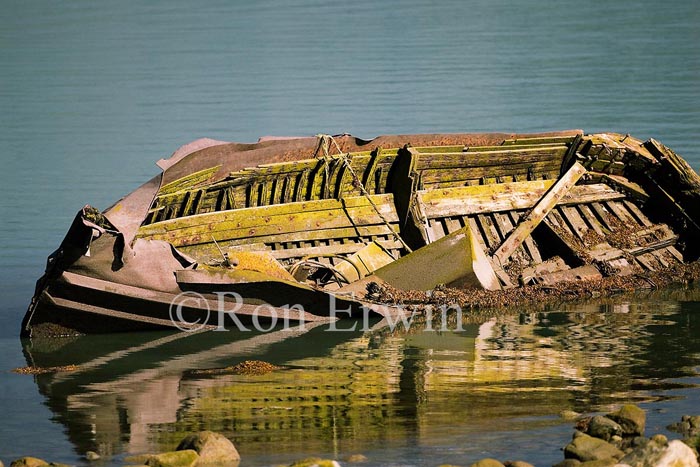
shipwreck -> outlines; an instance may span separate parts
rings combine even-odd
[[[621,134],[589,134],[573,130],[538,134],[441,134],[381,136],[368,141],[347,135],[294,138],[263,138],[253,145],[204,139],[188,144],[157,164],[162,172],[103,212],[86,205],[77,215],[59,248],[50,257],[22,324],[22,336],[62,335],[179,327],[216,327],[218,318],[211,311],[237,296],[236,319],[274,321],[280,309],[292,321],[327,320],[329,300],[352,316],[371,310],[381,316],[392,308],[372,300],[372,290],[384,286],[406,290],[432,290],[443,286],[495,290],[658,271],[694,261],[700,256],[700,178],[681,157],[654,139],[643,141]],[[185,297],[179,310],[180,323],[173,321],[173,303]]]

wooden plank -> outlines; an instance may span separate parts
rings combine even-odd
[[[552,173],[559,174],[561,160],[513,164],[503,166],[450,167],[427,167],[420,170],[424,185],[429,186],[434,183],[455,182],[470,180],[477,180],[483,178],[492,178],[526,174],[530,171],[536,175],[548,173]]]
[[[515,165],[521,165],[555,161],[560,164],[567,149],[564,145],[557,147],[494,151],[488,152],[459,152],[438,154],[434,153],[421,153],[420,162],[417,167],[420,170],[495,167],[504,168]]]
[[[527,252],[530,256],[535,264],[539,264],[543,261],[538,248],[533,239],[531,235],[525,239],[524,245]],[[519,222],[521,217],[519,212],[514,211],[510,211],[509,214],[513,222],[513,225],[517,225]]]
[[[669,267],[670,263],[664,257],[664,253],[665,249],[663,250],[657,250],[650,252],[663,267]]]
[[[488,249],[496,248],[500,244],[502,239],[500,237],[493,224],[493,222],[488,215],[484,214],[476,215],[476,219],[482,233],[487,244]]]
[[[632,202],[628,200],[624,200],[623,203],[627,208],[629,212],[633,215],[640,224],[645,226],[650,227],[654,225],[640,209]]]
[[[625,223],[632,223],[636,224],[637,223],[632,217],[632,216],[627,213],[625,209],[622,208],[620,204],[615,201],[611,201],[605,203],[609,211],[613,212],[616,217],[620,220]]]
[[[450,234],[456,231],[461,229],[462,227],[461,223],[456,219],[450,218],[445,218],[444,221],[448,234]]]
[[[682,263],[684,262],[683,256],[678,250],[675,246],[670,246],[665,249],[675,258],[675,259]]]
[[[655,271],[657,267],[655,258],[651,255],[647,253],[648,254],[641,255],[637,257],[636,258],[636,259],[642,266],[648,270],[653,271]]]
[[[574,207],[564,206],[560,208],[560,209],[565,219],[570,226],[572,230],[576,235],[579,239],[583,240],[584,236],[588,230],[588,228],[583,219],[577,210]]]
[[[510,219],[506,213],[494,213],[493,216],[497,228],[501,237],[502,238],[506,238],[510,232],[514,229],[514,227]]]
[[[442,224],[439,219],[432,219],[428,221],[429,230],[433,233],[429,234],[429,238],[431,238],[433,242],[436,241],[445,236],[445,232],[443,228]]]
[[[480,228],[476,218],[474,217],[466,217],[466,223],[471,227],[471,232],[475,234],[476,239],[483,251],[487,251],[488,247]]]
[[[425,206],[426,215],[430,218],[447,217],[478,214],[482,213],[529,209],[553,186],[555,180],[538,180],[536,181],[516,182],[488,185],[469,186],[418,191],[418,195]],[[603,200],[615,200],[624,198],[624,196],[603,184],[586,185],[574,186],[568,194],[560,200],[559,204],[571,205]]]
[[[564,196],[575,184],[586,171],[585,167],[576,162],[554,185],[537,203],[528,214],[501,245],[494,255],[502,265],[532,232]]]
[[[590,204],[591,207],[597,216],[602,225],[609,231],[613,231],[614,227],[611,223],[609,219],[609,212],[601,203],[595,202]]]
[[[600,223],[591,210],[591,209],[587,204],[582,204],[577,206],[580,212],[587,223],[593,230],[597,235],[604,236]]]
[[[638,247],[624,250],[628,253],[634,256],[638,256],[661,249],[671,246],[675,245],[678,239],[678,235],[674,235],[654,242],[652,242],[646,245]]]

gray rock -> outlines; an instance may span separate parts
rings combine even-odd
[[[688,467],[698,467],[698,463],[695,454],[691,448],[679,440],[675,440],[665,444],[653,442],[648,443],[645,447],[636,449],[632,452],[623,457],[620,461],[621,464],[626,464],[632,467],[673,467],[677,466]]]
[[[640,408],[634,405],[629,404],[622,406],[618,411],[605,415],[619,424],[622,428],[624,435],[643,435],[645,430],[646,416],[645,412]]]
[[[572,441],[564,449],[565,458],[572,458],[580,460],[582,462],[614,458],[619,459],[624,456],[624,452],[607,442],[580,432],[576,432]]]
[[[190,435],[184,438],[177,447],[176,451],[187,450],[194,450],[199,456],[199,464],[236,465],[240,460],[240,456],[237,450],[231,441],[221,434],[208,431],[204,431]]]
[[[349,463],[360,463],[365,462],[369,459],[368,458],[362,454],[352,454],[354,455],[347,456],[344,460]]]
[[[100,459],[101,457],[99,454],[93,451],[87,451],[85,454],[85,458],[89,461],[95,461]]]
[[[587,434],[594,437],[608,441],[615,436],[618,436],[622,435],[622,427],[612,419],[598,415],[593,417],[588,424]]]

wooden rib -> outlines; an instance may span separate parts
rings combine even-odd
[[[575,208],[567,206],[560,207],[562,214],[574,233],[583,241],[584,236],[588,229],[583,219]]]
[[[501,239],[498,234],[491,220],[486,214],[480,214],[475,217],[484,236],[484,237],[488,244],[488,248],[494,248],[501,243]]]
[[[590,228],[600,236],[604,236],[601,226],[599,222],[591,210],[589,206],[585,204],[582,204],[577,206],[582,216]]]
[[[595,202],[590,204],[591,207],[601,223],[607,230],[612,231],[614,230],[614,226],[609,222],[609,216],[610,214],[608,210],[606,210],[602,204],[597,202]]]
[[[609,210],[613,212],[615,216],[623,222],[626,223],[632,222],[637,223],[616,201],[611,201],[605,203]]]
[[[641,210],[632,202],[628,200],[624,200],[623,203],[627,208],[629,212],[633,215],[640,224],[650,228],[653,224]]]

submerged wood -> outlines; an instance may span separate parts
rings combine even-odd
[[[58,250],[51,256],[22,324],[22,336],[33,336],[164,328],[213,329],[222,325],[215,310],[236,308],[235,322],[275,327],[278,316],[294,322],[326,320],[334,308],[351,317],[394,314],[398,311],[377,298],[377,285],[397,290],[432,290],[447,286],[467,290],[501,291],[513,287],[547,286],[672,270],[700,257],[700,178],[681,157],[655,140],[643,142],[627,135],[593,134],[573,130],[529,135],[499,134],[449,134],[381,136],[367,142],[350,136],[262,140],[254,145],[202,140],[181,148],[169,159],[158,162],[163,172],[103,212],[86,205],[78,214]],[[173,306],[185,293],[195,297],[178,308],[180,323],[173,319]]]

